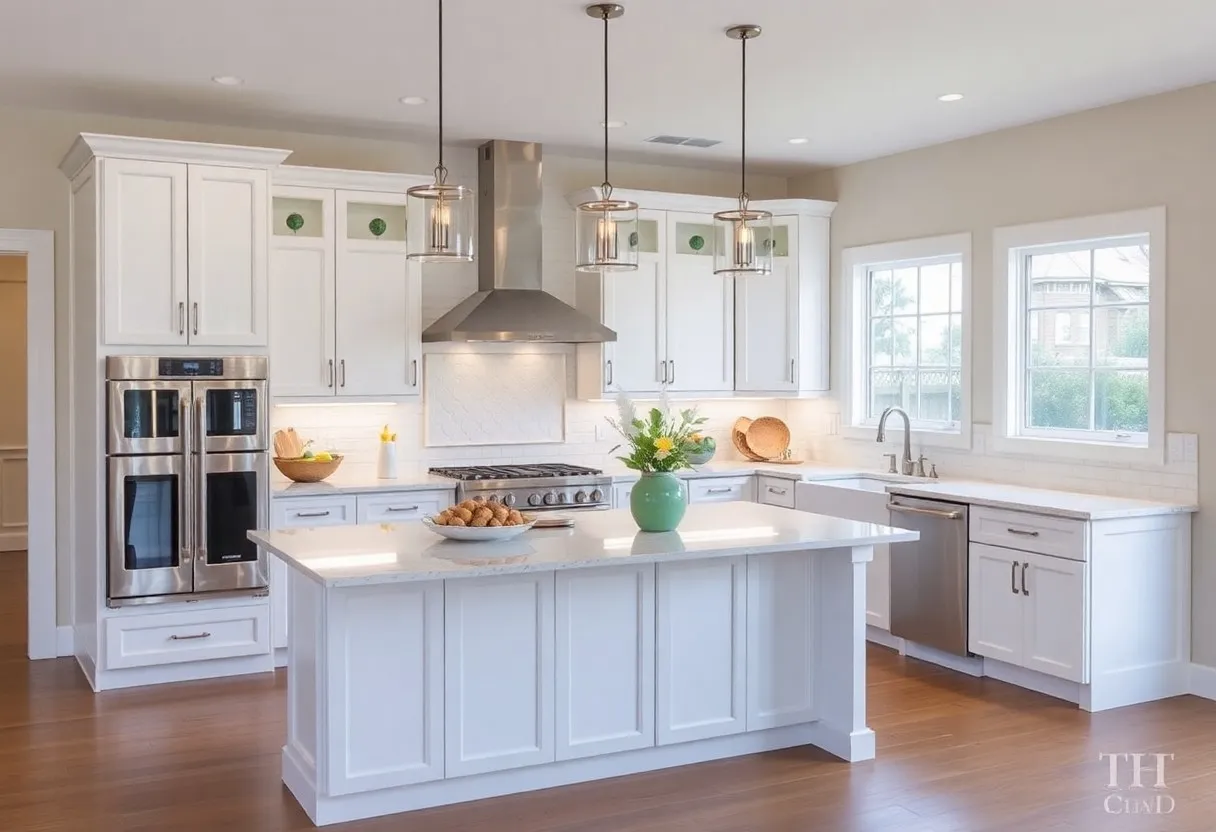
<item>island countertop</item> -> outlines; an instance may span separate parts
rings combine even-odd
[[[354,586],[605,566],[623,563],[657,562],[805,550],[844,548],[917,540],[916,532],[745,502],[690,505],[678,530],[666,533],[641,533],[627,510],[591,511],[574,514],[574,528],[529,531],[511,541],[488,543],[462,543],[441,538],[419,523],[364,525],[248,532],[250,539],[311,580],[328,587]]]

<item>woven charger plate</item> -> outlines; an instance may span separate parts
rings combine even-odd
[[[740,417],[733,425],[731,433],[733,445],[740,454],[746,458],[755,461],[765,461],[752,451],[748,446],[746,439],[746,432],[753,421],[747,417]]]
[[[771,460],[782,456],[789,447],[791,435],[789,428],[783,421],[775,417],[762,417],[752,421],[745,433],[745,443],[756,454],[767,460]]]

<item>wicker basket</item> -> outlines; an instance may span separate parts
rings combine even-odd
[[[297,483],[313,483],[322,481],[334,473],[340,465],[343,459],[342,455],[334,455],[331,461],[325,462],[319,462],[312,459],[273,457],[274,464],[285,477]]]
[[[745,431],[745,441],[748,448],[765,460],[772,460],[781,457],[790,446],[791,433],[787,425],[781,420],[775,417],[762,417],[752,421]]]
[[[740,417],[734,424],[731,431],[732,442],[737,451],[746,458],[755,461],[765,461],[759,456],[750,449],[746,440],[746,433],[752,422],[751,418],[745,417]]]

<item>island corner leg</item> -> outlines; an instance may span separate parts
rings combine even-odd
[[[866,723],[866,566],[873,557],[873,546],[859,546],[841,550],[827,550],[819,553],[816,607],[817,646],[815,668],[815,700],[822,740],[817,745],[850,763],[873,759],[875,755],[875,736]]]

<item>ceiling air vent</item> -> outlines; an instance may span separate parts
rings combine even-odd
[[[656,135],[643,140],[646,142],[667,145],[696,147],[701,148],[708,148],[722,143],[720,140],[715,140],[703,138],[666,135]]]

